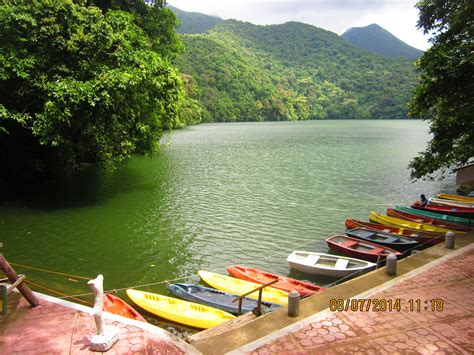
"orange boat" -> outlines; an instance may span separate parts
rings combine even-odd
[[[301,297],[305,297],[324,290],[325,289],[321,287],[308,282],[305,282],[256,269],[242,266],[231,266],[226,269],[234,277],[244,280],[260,284],[265,284],[276,280],[280,281],[270,286],[287,292],[296,290],[300,293]]]
[[[104,311],[111,313],[132,319],[147,322],[144,317],[124,301],[118,297],[108,293],[104,293]]]

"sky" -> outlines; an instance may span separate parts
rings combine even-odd
[[[423,35],[422,31],[416,28],[418,17],[418,11],[414,6],[418,0],[167,0],[168,3],[184,11],[195,12],[216,16],[225,19],[235,19],[261,25],[284,23],[288,21],[297,21],[309,24],[340,34],[352,27],[362,27],[375,23],[384,28],[403,41],[416,48],[424,50],[429,47],[428,37]]]

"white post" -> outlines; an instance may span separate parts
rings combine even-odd
[[[455,239],[455,233],[451,231],[450,231],[446,233],[445,242],[445,247],[448,249],[454,249]]]
[[[397,256],[393,254],[389,254],[386,259],[386,274],[390,276],[392,276],[396,275],[397,271]]]
[[[88,281],[88,285],[92,288],[94,295],[94,307],[91,312],[91,314],[94,318],[97,329],[97,335],[92,336],[90,349],[93,351],[97,351],[104,352],[109,350],[117,340],[118,330],[116,327],[106,327],[103,315],[103,301],[104,297],[103,292],[103,275],[98,275],[96,279]]]
[[[299,314],[299,309],[300,295],[298,291],[294,290],[293,290],[289,293],[288,298],[288,316],[291,317],[297,317]]]

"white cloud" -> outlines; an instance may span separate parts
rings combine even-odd
[[[232,18],[243,21],[247,21],[257,24],[276,24],[291,21],[298,21],[311,24],[340,34],[351,27],[362,27],[375,22],[405,42],[417,48],[425,49],[429,46],[426,37],[416,27],[418,12],[414,6],[417,0],[270,0],[169,0],[168,3],[185,11],[198,12],[227,19]]]

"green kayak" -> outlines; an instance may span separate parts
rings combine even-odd
[[[438,220],[447,221],[449,222],[466,226],[474,226],[474,220],[470,220],[466,218],[459,217],[431,212],[422,210],[414,209],[410,207],[400,206],[395,206],[394,209],[399,211],[413,214]]]

